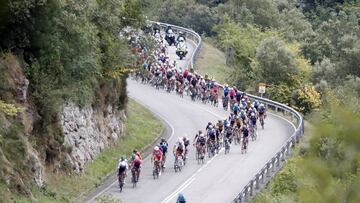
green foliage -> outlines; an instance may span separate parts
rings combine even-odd
[[[293,87],[291,87],[285,84],[281,84],[277,85],[273,85],[267,88],[267,96],[273,100],[289,105],[291,104],[291,102],[292,92],[293,92],[295,88]]]
[[[113,91],[108,91],[105,95],[114,100],[105,102],[116,104],[123,109],[126,98],[124,77],[117,78],[109,77],[108,72],[125,70],[134,60],[127,43],[117,38],[119,30],[126,26],[140,27],[144,21],[141,10],[141,2],[136,0],[113,1],[93,0],[89,1],[79,0],[60,1],[56,0],[41,1],[29,0],[16,0],[7,3],[3,10],[3,15],[8,15],[11,19],[2,24],[0,49],[7,49],[11,51],[21,49],[27,64],[25,68],[26,76],[30,81],[31,98],[37,109],[37,113],[42,117],[35,124],[34,131],[38,140],[38,148],[45,154],[46,160],[51,161],[58,156],[63,140],[59,123],[58,113],[65,102],[71,101],[82,106],[99,101],[97,92],[99,86],[106,87],[122,87]]]
[[[280,171],[274,179],[270,182],[269,187],[269,188],[271,192],[274,196],[278,196],[285,195],[289,193],[293,193],[297,191],[296,168],[296,160],[290,160],[290,161],[286,163],[287,167]]]
[[[305,85],[295,91],[295,93],[292,97],[294,102],[293,103],[293,104],[295,108],[296,109],[304,114],[309,114],[312,110],[317,109],[320,107],[321,102],[320,98],[320,94],[315,90],[315,87],[310,84],[311,85]]]
[[[360,121],[360,116],[351,109],[347,108],[347,103],[352,101],[344,101],[343,105],[338,105],[339,98],[333,96],[328,100],[332,103],[326,103],[321,111],[315,115],[313,121],[314,127],[311,132],[307,132],[306,136],[311,135],[309,144],[306,148],[306,153],[302,155],[298,155],[290,159],[283,169],[270,183],[269,188],[255,198],[255,202],[281,202],[285,199],[292,202],[360,202],[360,196],[358,192],[360,184],[360,176],[359,172],[360,166],[360,126],[358,125]]]
[[[96,198],[95,199],[96,202],[101,203],[120,203],[122,202],[118,199],[114,198],[114,196],[110,194],[106,194],[108,195],[102,195]]]
[[[194,0],[174,0],[158,1],[154,1],[146,0],[145,3],[146,7],[151,16],[151,19],[158,19],[159,21],[177,25],[191,28],[201,34],[213,35],[213,33],[211,28],[218,20],[212,9],[205,5],[198,3]]]
[[[256,54],[256,61],[255,66],[261,80],[268,84],[274,84],[276,85],[281,83],[290,85],[294,83],[294,77],[298,76],[299,72],[296,61],[294,53],[289,49],[288,49],[286,45],[281,39],[273,37],[269,37],[271,38],[264,39],[258,48]]]
[[[24,110],[24,108],[18,107],[13,104],[9,104],[1,100],[0,101],[0,112],[2,112],[6,114],[4,115],[13,116],[17,114],[17,113],[25,111]]]

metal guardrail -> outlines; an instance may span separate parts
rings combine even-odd
[[[295,146],[299,141],[304,132],[304,121],[302,115],[298,112],[292,108],[283,104],[264,98],[259,97],[254,95],[247,94],[250,99],[257,100],[265,104],[268,109],[272,109],[277,112],[282,112],[285,116],[286,114],[290,115],[292,119],[296,119],[296,127],[295,131],[288,139],[280,149],[248,183],[234,199],[232,203],[248,202],[260,188],[268,183],[271,178],[275,175],[277,171],[281,168],[282,164],[290,154],[291,148]],[[171,26],[175,32],[181,31],[186,33],[187,39],[191,39],[195,43],[196,47],[191,57],[190,67],[194,69],[195,60],[199,53],[200,52],[202,40],[199,34],[192,30],[174,25],[159,22],[161,27]],[[158,22],[150,21],[153,23],[157,23]],[[222,89],[223,87],[221,84],[220,86]]]

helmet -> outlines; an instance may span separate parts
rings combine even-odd
[[[159,149],[158,145],[157,147],[156,145],[154,148],[154,151],[158,151]]]
[[[230,127],[230,123],[228,123],[227,122],[226,127]]]
[[[251,116],[254,117],[255,115],[255,113],[251,113]]]
[[[260,107],[264,107],[264,104],[262,103],[258,106]]]
[[[180,136],[178,139],[178,142],[182,142],[183,140]]]

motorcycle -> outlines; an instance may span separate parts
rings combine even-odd
[[[181,50],[183,49],[178,49],[176,52],[177,55],[180,59],[181,61],[185,56],[186,58],[187,51]]]
[[[169,46],[176,45],[175,35],[171,33],[167,33],[165,36],[165,39],[169,45]]]

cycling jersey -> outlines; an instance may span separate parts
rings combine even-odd
[[[167,153],[168,145],[166,142],[162,142],[161,144],[160,142],[160,148],[164,155],[165,154]]]
[[[160,150],[156,151],[154,151],[153,154],[154,160],[159,161],[160,161],[163,155],[162,151]]]
[[[141,159],[137,157],[138,158],[135,158],[133,162],[133,166],[137,168],[140,168],[141,164]]]
[[[199,136],[197,139],[197,143],[199,143],[201,145],[205,145],[206,141],[206,138],[203,136]]]
[[[248,137],[249,133],[248,129],[246,128],[244,128],[242,129],[243,135],[245,138]]]

